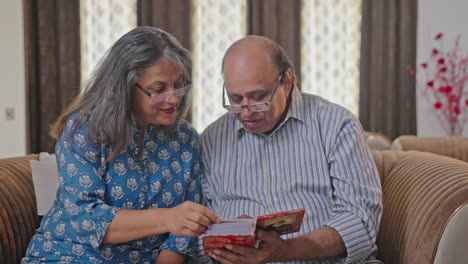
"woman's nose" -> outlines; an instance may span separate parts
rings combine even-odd
[[[166,98],[165,102],[172,103],[178,103],[181,99],[180,97],[175,94],[177,93],[172,93]]]

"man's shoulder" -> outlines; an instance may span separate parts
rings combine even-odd
[[[345,107],[338,104],[332,102],[320,96],[312,94],[305,93],[301,93],[304,103],[304,107],[308,108],[309,111],[316,113],[318,118],[323,121],[322,119],[328,119],[331,117],[341,117],[346,119],[350,118],[354,119],[355,117],[353,113]]]

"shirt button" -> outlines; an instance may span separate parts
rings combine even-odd
[[[274,176],[276,173],[276,171],[271,171],[271,175]]]
[[[275,198],[272,200],[276,203],[278,203],[279,200],[276,198]]]

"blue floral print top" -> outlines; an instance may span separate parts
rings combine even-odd
[[[179,236],[167,233],[118,244],[101,244],[107,229],[116,213],[123,208],[133,209],[170,208],[180,204],[186,200],[200,203],[200,187],[199,183],[200,165],[200,152],[197,132],[186,121],[179,121],[174,133],[168,134],[154,125],[144,130],[137,124],[133,140],[127,148],[106,164],[105,159],[111,152],[109,147],[99,143],[89,137],[86,125],[75,125],[77,115],[73,115],[68,121],[63,134],[56,144],[56,155],[59,179],[59,186],[53,207],[43,218],[40,226],[31,240],[23,263],[55,262],[62,263],[154,263],[159,253],[163,249],[189,255],[194,253],[195,240],[189,237]],[[141,146],[139,142],[141,133],[145,133]]]

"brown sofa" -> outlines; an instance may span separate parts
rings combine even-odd
[[[25,252],[30,239],[39,225],[40,220],[37,214],[37,210],[34,190],[29,160],[38,158],[37,154],[28,156],[4,159],[0,159],[0,263],[7,264],[19,263]]]
[[[429,137],[409,135],[402,135],[397,138],[392,142],[391,149],[401,151],[407,151],[411,150],[427,152],[450,157],[468,162],[468,137]]]
[[[468,258],[468,235],[468,222],[466,218],[468,214],[468,163],[450,158],[428,153],[410,151],[406,152],[388,151],[373,151],[374,156],[382,182],[384,197],[384,208],[382,220],[377,242],[379,249],[378,258],[386,263],[414,264],[437,263],[465,263]],[[30,238],[39,224],[29,161],[38,157],[35,155],[23,157],[0,159],[0,263],[6,264],[13,263],[18,263],[25,252]]]

